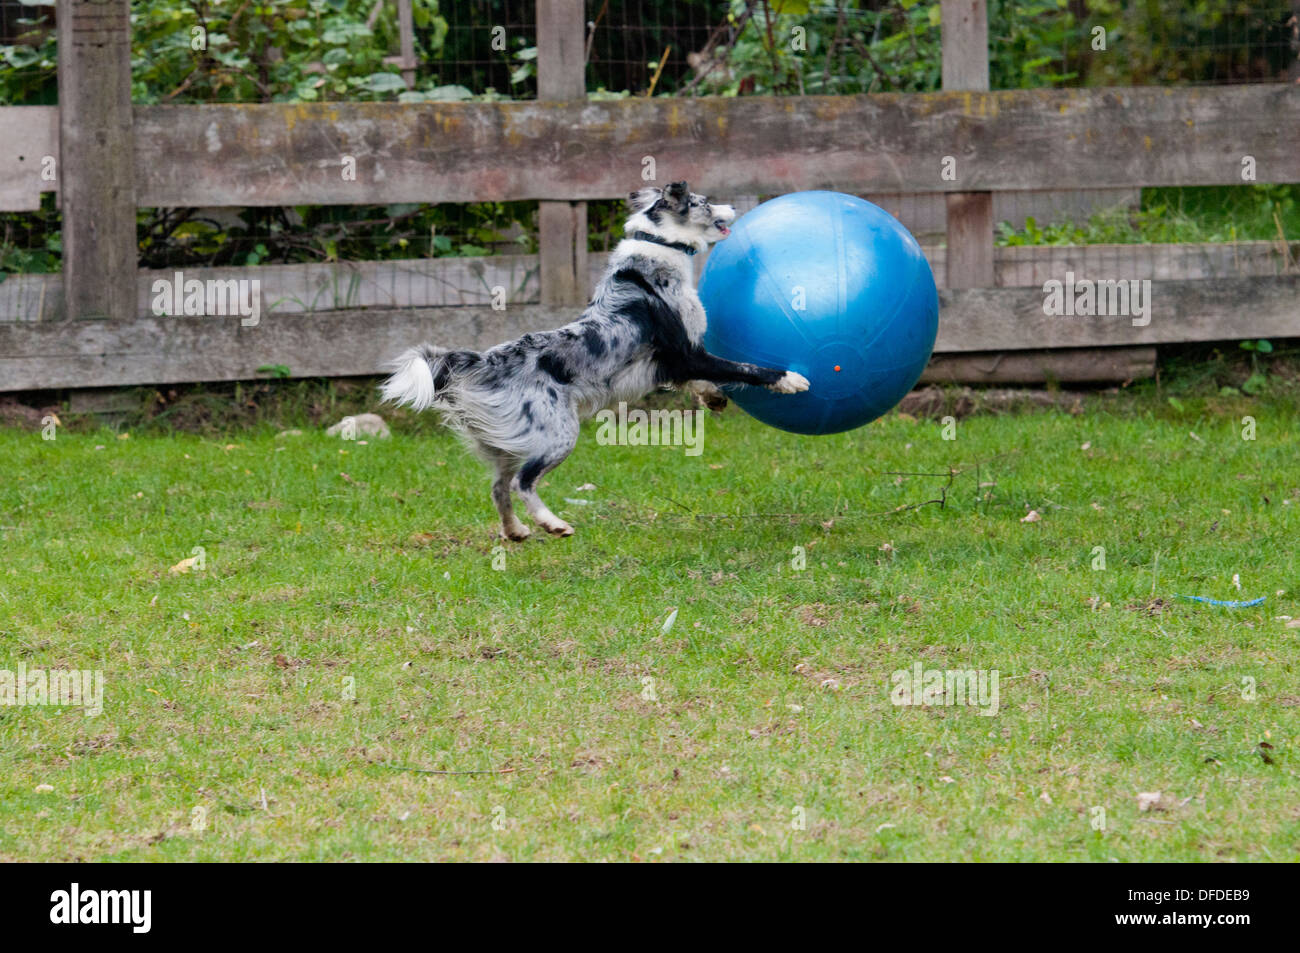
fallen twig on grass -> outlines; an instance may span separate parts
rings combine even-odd
[[[412,766],[382,764],[377,766],[391,770],[438,775],[471,775],[508,774],[518,772],[517,768],[490,769],[484,770],[451,770],[429,769]]]

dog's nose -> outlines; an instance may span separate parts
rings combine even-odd
[[[714,206],[715,216],[720,219],[728,223],[734,221],[736,214],[734,208],[729,206]]]

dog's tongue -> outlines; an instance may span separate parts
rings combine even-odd
[[[730,229],[725,226],[721,226],[720,231],[723,237],[727,237],[730,233]]]

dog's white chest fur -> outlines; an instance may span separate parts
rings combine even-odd
[[[681,318],[689,339],[693,343],[699,343],[707,328],[707,317],[697,292],[694,288],[690,287],[689,277],[684,284],[684,306],[681,312]]]
[[[683,252],[646,241],[625,238],[615,250],[615,257],[637,255],[654,260],[672,269],[678,281],[677,292],[668,300],[679,315],[691,343],[700,343],[707,326],[707,318],[701,301],[693,285],[693,272],[690,258]]]

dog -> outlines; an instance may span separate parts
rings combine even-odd
[[[686,386],[714,406],[725,402],[719,384],[759,385],[782,395],[806,391],[810,383],[799,373],[726,360],[709,353],[699,344],[706,330],[706,315],[693,283],[691,256],[729,235],[735,209],[690,192],[686,182],[675,182],[663,189],[648,187],[629,194],[625,237],[618,243],[585,311],[578,320],[553,331],[529,334],[482,352],[447,349],[426,344],[411,348],[387,366],[392,373],[382,385],[383,401],[440,411],[444,420],[494,472],[491,495],[502,522],[502,537],[519,542],[531,534],[512,508],[512,491],[522,499],[532,520],[552,535],[571,536],[574,528],[545,506],[537,491],[539,480],[565,460],[577,442],[580,422],[613,402],[639,399],[660,386]]]

